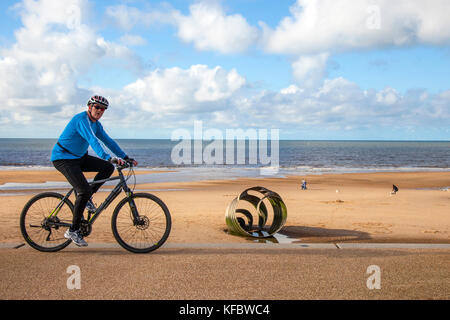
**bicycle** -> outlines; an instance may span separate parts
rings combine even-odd
[[[93,224],[103,211],[118,197],[122,190],[125,192],[126,197],[117,204],[112,215],[111,224],[113,234],[117,242],[125,249],[134,253],[147,253],[157,249],[162,246],[169,236],[171,228],[171,215],[165,203],[154,195],[147,193],[134,193],[127,185],[127,181],[131,176],[135,176],[132,164],[127,162],[123,166],[116,165],[118,176],[90,182],[90,185],[116,180],[120,180],[107,197],[100,205],[95,212],[88,212],[88,217],[81,222],[81,232],[84,238],[91,234]],[[45,252],[54,252],[64,249],[73,241],[64,237],[64,233],[71,225],[74,207],[69,198],[74,191],[73,187],[66,195],[55,192],[45,192],[38,194],[29,200],[22,210],[20,218],[20,229],[25,240],[32,248]],[[122,171],[126,168],[130,168],[126,179]]]

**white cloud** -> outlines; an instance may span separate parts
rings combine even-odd
[[[298,83],[303,87],[311,88],[317,86],[322,81],[326,74],[327,65],[328,53],[320,53],[322,54],[314,55],[302,56],[296,61],[292,64],[294,79]]]
[[[263,30],[262,43],[264,50],[269,53],[287,54],[297,58],[292,64],[292,70],[294,81],[302,87],[308,88],[317,87],[325,79],[327,71],[327,60],[331,55],[340,52],[363,49],[376,49],[386,47],[403,47],[422,44],[443,45],[450,43],[450,2],[445,0],[433,0],[429,1],[415,0],[398,0],[394,1],[382,0],[360,0],[356,1],[348,0],[298,0],[290,9],[291,15],[282,19],[273,30],[264,23],[260,23]],[[395,98],[392,94],[384,98],[392,102]]]
[[[232,98],[234,114],[245,114],[245,117],[239,117],[235,122],[236,126],[246,127],[250,125],[267,128],[271,127],[281,128],[285,131],[292,130],[320,134],[326,132],[336,132],[351,131],[356,132],[371,131],[374,138],[383,136],[383,130],[389,130],[395,128],[401,131],[413,127],[434,129],[447,127],[450,116],[450,91],[443,92],[437,95],[432,95],[423,90],[409,91],[403,94],[390,87],[378,91],[374,90],[363,90],[355,83],[343,78],[325,79],[319,87],[306,90],[295,85],[290,86],[277,92],[271,91],[248,92],[244,95],[239,95]]]
[[[195,65],[187,69],[176,68],[160,69],[153,71],[145,77],[141,78],[125,87],[122,98],[132,104],[140,106],[143,110],[154,113],[164,114],[177,113],[188,114],[194,112],[208,112],[229,107],[224,103],[238,90],[245,85],[245,79],[234,70],[227,71],[220,67],[210,68],[204,65]]]
[[[300,88],[296,85],[291,85],[286,88],[281,89],[280,92],[282,94],[296,94],[300,92],[302,92],[305,90],[302,88]]]
[[[200,50],[215,50],[224,53],[232,53],[243,52],[250,46],[257,42],[259,35],[259,30],[255,27],[249,25],[244,17],[238,14],[227,15],[219,4],[214,2],[209,1],[207,2],[199,2],[190,6],[190,15],[185,16],[178,12],[174,12],[174,16],[178,29],[178,36],[183,42],[193,43],[196,48]]]
[[[312,54],[333,51],[342,51],[363,48],[377,48],[385,46],[405,46],[419,44],[448,44],[450,40],[450,2],[446,0],[398,0],[394,1],[384,0],[360,0],[356,1],[348,0],[299,0],[290,8],[292,15],[282,19],[277,27],[273,29],[263,24],[265,49],[269,52],[293,54],[297,55]]]
[[[92,65],[99,62],[104,58],[114,58],[135,62],[134,56],[129,49],[119,44],[108,41],[96,34],[93,28],[88,25],[90,8],[89,2],[82,0],[69,0],[65,1],[43,0],[36,1],[26,0],[16,6],[24,26],[15,32],[16,42],[10,48],[2,49],[0,55],[0,108],[29,107],[53,107],[56,113],[62,105],[84,102],[90,93],[86,90],[79,87],[77,81]]]
[[[431,117],[436,120],[446,121],[450,121],[450,90],[447,90],[440,93],[434,97],[432,97],[432,101],[430,104],[430,109],[425,112]],[[420,97],[421,100],[423,100],[424,93]]]
[[[111,6],[106,9],[106,14],[114,23],[118,27],[125,30],[131,30],[139,21],[144,20],[142,12],[139,9],[122,5],[118,5],[116,6]]]
[[[147,7],[143,9],[124,5],[109,6],[106,10],[106,15],[113,25],[125,31],[129,31],[138,26],[142,26],[149,27],[153,26],[170,25],[176,27],[178,38],[187,43],[192,43],[198,50],[209,51],[217,51],[225,54],[245,52],[249,47],[256,44],[259,39],[260,34],[260,30],[256,27],[249,25],[244,17],[239,14],[228,15],[218,1],[213,1],[203,0],[195,3],[189,6],[189,14],[185,15],[168,5],[164,5],[159,8],[149,8]]]
[[[399,93],[394,89],[389,87],[377,93],[376,97],[376,101],[382,103],[382,104],[391,105],[395,104],[399,99]]]
[[[25,124],[30,122],[32,118],[30,117],[32,116],[22,114],[18,112],[14,112],[13,115],[13,119],[17,121]]]
[[[144,10],[124,5],[108,6],[105,13],[108,20],[115,26],[123,30],[129,31],[139,25],[143,25],[147,27],[159,24],[173,24],[174,22],[172,11],[174,10],[166,4],[161,8],[155,8]]]
[[[142,37],[138,35],[126,34],[120,38],[120,42],[125,45],[128,46],[141,46],[147,44],[147,41]]]

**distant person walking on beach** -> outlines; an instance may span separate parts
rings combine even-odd
[[[398,191],[399,190],[397,186],[395,185],[393,185],[393,190],[392,188],[391,194],[396,194]]]
[[[76,194],[76,199],[74,207],[72,226],[63,234],[67,239],[71,239],[77,246],[87,246],[86,242],[83,238],[80,232],[81,223],[85,207],[90,211],[95,211],[96,209],[91,199],[92,195],[98,191],[102,184],[97,184],[91,187],[82,172],[98,172],[93,180],[100,180],[109,178],[114,171],[113,162],[123,166],[124,160],[132,162],[135,167],[138,163],[133,159],[129,158],[114,140],[109,137],[104,130],[99,120],[102,116],[109,105],[108,99],[97,95],[90,98],[87,104],[88,110],[75,115],[67,125],[58,140],[52,151],[51,160],[55,168],[64,175],[75,190]],[[106,152],[100,143],[103,142],[118,158],[113,157]],[[88,155],[88,151],[89,144],[100,158]]]
[[[302,182],[302,187],[301,185],[302,189],[303,190],[307,190],[307,183],[305,179],[303,179]]]

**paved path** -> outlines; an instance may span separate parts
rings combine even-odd
[[[182,244],[168,243],[154,253],[139,255],[130,253],[114,244],[92,244],[87,248],[69,247],[57,253],[42,253],[23,245],[15,249],[18,244],[1,244],[0,255],[0,299],[226,299],[248,300],[252,299],[450,299],[450,245],[424,244],[267,244],[253,243],[231,244]],[[67,283],[74,285],[71,266],[76,266],[80,272],[80,289],[69,289]]]
[[[220,249],[302,249],[306,248],[313,249],[346,249],[350,248],[365,249],[450,249],[450,244],[422,243],[297,243],[287,244],[273,243],[267,242],[269,243],[166,243],[163,248],[170,249],[180,249],[184,248],[197,249],[209,249],[213,248]],[[116,243],[89,243],[89,248],[122,248]],[[13,248],[17,249],[22,248],[30,248],[26,243],[0,243],[0,248]],[[74,244],[70,244],[70,248],[77,248]]]

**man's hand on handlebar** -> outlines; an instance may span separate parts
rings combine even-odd
[[[135,159],[131,158],[130,159],[127,155],[124,159],[126,161],[129,163],[131,163],[135,168],[138,164],[138,163]]]
[[[116,164],[120,166],[123,166],[125,163],[126,162],[122,159],[121,158],[111,157],[109,160],[109,162],[113,163],[111,164]]]
[[[129,164],[133,166],[134,167],[138,165],[138,162],[133,159],[126,156],[124,159],[113,157],[110,158],[109,161],[110,162],[119,166],[124,166],[127,164]]]

